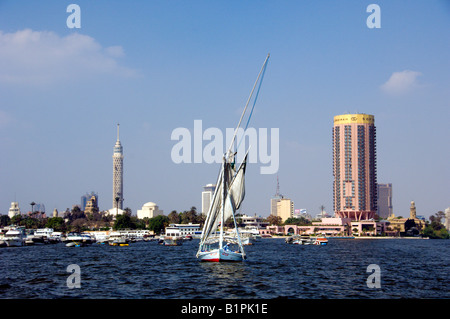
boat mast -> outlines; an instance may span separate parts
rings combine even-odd
[[[254,91],[265,68],[267,63],[270,56],[270,52],[266,58],[260,71],[255,82],[251,92],[249,96],[240,119],[236,128],[232,139],[229,147],[226,154],[226,159],[229,159],[229,155],[231,154],[231,150],[233,146],[238,130],[239,129],[245,113],[248,106],[253,95]]]
[[[222,249],[223,247],[223,239],[224,219],[225,211],[226,191],[226,183],[225,179],[226,173],[225,175],[226,167],[226,159],[224,155],[223,159],[222,176],[222,198],[221,217],[220,237],[219,244],[219,248]]]

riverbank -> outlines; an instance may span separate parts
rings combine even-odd
[[[427,237],[402,237],[384,236],[357,236],[353,238],[356,239],[430,239]],[[332,237],[327,237],[330,238],[334,238]]]
[[[384,236],[365,236],[345,237],[335,237],[331,236],[325,238],[330,239],[377,239],[424,239],[429,239],[429,237],[404,237]],[[270,238],[288,238],[292,236],[273,236],[271,237],[263,237],[263,239]]]

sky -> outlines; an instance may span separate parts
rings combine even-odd
[[[295,209],[305,209],[315,217],[323,204],[328,213],[333,214],[332,189],[332,129],[334,116],[347,113],[365,113],[374,115],[377,129],[377,182],[393,184],[393,207],[396,216],[408,216],[410,201],[415,201],[418,215],[429,216],[450,206],[450,53],[450,2],[442,0],[422,1],[299,1],[295,0],[275,1],[170,0],[164,1],[45,1],[0,1],[0,214],[7,214],[12,201],[18,201],[22,213],[31,210],[30,202],[43,203],[47,212],[62,211],[80,203],[80,196],[92,191],[98,193],[100,210],[112,208],[112,157],[118,122],[124,154],[124,207],[132,208],[133,214],[146,202],[154,202],[166,213],[187,210],[194,206],[201,211],[201,193],[205,184],[215,183],[220,167],[219,163],[174,163],[172,151],[177,142],[171,138],[175,129],[184,128],[194,134],[194,121],[201,120],[203,131],[214,127],[224,132],[235,127],[266,56],[271,53],[249,128],[278,129],[278,170],[271,174],[261,174],[262,163],[249,163],[246,178],[246,194],[241,213],[266,217],[270,214],[270,198],[275,194],[278,177],[281,194],[294,201]],[[80,28],[69,28],[67,7],[74,2],[80,9]],[[369,28],[367,7],[373,3],[379,6],[380,28]],[[201,148],[210,142],[202,141]]]

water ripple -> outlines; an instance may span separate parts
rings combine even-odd
[[[215,299],[220,298],[260,298],[264,299],[281,298],[311,299],[368,298],[450,298],[450,284],[448,278],[450,260],[449,241],[439,240],[331,240],[327,246],[299,246],[286,244],[283,239],[265,239],[252,246],[247,246],[246,251],[249,259],[242,263],[200,263],[195,257],[198,241],[194,240],[177,247],[164,247],[152,242],[133,243],[128,247],[113,247],[95,244],[89,247],[69,248],[62,244],[15,248],[9,247],[0,249],[0,298],[106,298],[196,299],[201,298]],[[368,264],[378,264],[381,270],[381,288],[375,289],[366,286]],[[68,289],[66,281],[71,274],[66,269],[69,264],[78,264],[81,269],[81,288]]]

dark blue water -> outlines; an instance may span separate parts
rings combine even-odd
[[[95,244],[87,247],[67,247],[63,244],[20,247],[6,247],[0,249],[0,298],[35,298],[39,299],[70,298],[110,298],[133,299],[143,298],[160,299],[202,298],[215,299],[222,298],[271,299],[280,297],[289,298],[329,298],[333,299],[352,298],[450,298],[450,240],[412,240],[404,239],[346,240],[332,239],[327,246],[303,246],[286,244],[283,239],[263,239],[252,246],[246,246],[247,261],[240,263],[200,263],[195,257],[198,240],[190,241],[175,247],[161,246],[154,242],[133,243],[128,247],[116,247]],[[80,288],[69,289],[66,280],[72,274],[66,271],[69,264],[78,264],[81,270]],[[380,266],[380,288],[369,288],[366,283],[368,276],[367,268],[371,263]]]

